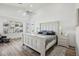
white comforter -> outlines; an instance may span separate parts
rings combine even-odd
[[[31,34],[27,33],[27,35],[30,35],[38,37],[43,38],[46,40],[46,45],[52,41],[53,40],[55,40],[56,36],[57,35],[49,35],[37,34]]]

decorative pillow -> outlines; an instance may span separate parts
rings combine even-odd
[[[42,32],[38,32],[38,34],[42,34]]]
[[[47,31],[43,31],[42,34],[47,35]]]
[[[55,35],[57,34],[53,31],[49,31],[48,30],[47,35]]]
[[[50,35],[55,35],[57,34],[53,31],[48,31],[44,30],[37,33],[39,34]]]
[[[39,32],[37,33],[39,34],[47,34],[47,31],[43,30]]]

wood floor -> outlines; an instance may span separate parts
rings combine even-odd
[[[8,43],[2,43],[4,44],[0,43],[0,56],[33,56],[34,55],[33,50],[30,50],[30,48],[26,48],[28,47],[21,45],[23,44],[21,40],[17,39],[19,40],[12,40]],[[40,55],[38,53],[35,55]]]
[[[0,43],[0,56],[40,56],[40,54],[32,49],[28,47],[24,46],[23,45],[23,41],[20,39],[16,40],[10,40],[10,42],[8,43]],[[58,47],[60,46],[53,48],[53,47],[50,49],[49,50],[46,54],[48,56],[65,56],[65,52],[67,49],[63,47]]]

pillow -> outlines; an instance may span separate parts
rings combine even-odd
[[[48,31],[44,30],[37,33],[39,34],[50,35],[55,35],[57,34],[53,31]]]
[[[7,38],[7,36],[1,36],[1,38]]]
[[[53,31],[49,31],[48,30],[47,35],[55,35],[57,34]]]
[[[38,34],[42,34],[42,32],[38,32]]]
[[[39,32],[37,33],[39,34],[47,34],[47,31],[43,30]]]
[[[42,34],[47,35],[47,31],[43,31]]]

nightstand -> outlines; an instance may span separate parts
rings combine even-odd
[[[59,35],[58,38],[58,45],[66,47],[69,47],[69,41],[68,37],[63,35]]]

